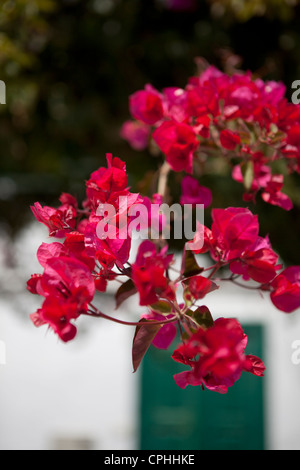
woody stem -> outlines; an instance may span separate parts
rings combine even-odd
[[[159,172],[158,187],[158,194],[160,194],[165,200],[167,190],[167,186],[168,176],[171,169],[168,163],[165,161],[161,167]]]

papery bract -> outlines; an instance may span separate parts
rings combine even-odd
[[[117,230],[115,225],[111,226],[112,230],[111,235],[104,238],[99,238],[99,230],[97,234],[97,227],[100,220],[94,219],[87,225],[84,236],[84,239],[87,255],[100,262],[101,266],[110,270],[116,265],[122,269],[129,258],[132,241],[127,232],[127,227],[122,231]],[[109,225],[107,234],[109,234]]]
[[[168,87],[163,90],[163,99],[165,111],[164,110],[165,117],[178,122],[184,122],[188,118],[188,114],[186,108],[186,103],[187,95],[185,90],[181,88],[175,87]]]
[[[293,208],[293,204],[290,198],[286,194],[282,193],[281,189],[283,188],[283,175],[274,175],[270,180],[266,186],[264,192],[262,193],[262,197],[264,201],[269,203],[280,207],[288,211]]]
[[[218,288],[218,286],[212,281],[204,276],[198,275],[199,276],[194,276],[184,282],[184,285],[187,286],[190,293],[193,298],[198,300],[203,298],[209,293]]]
[[[76,225],[77,210],[73,205],[67,204],[63,204],[57,209],[52,207],[46,206],[42,207],[40,203],[36,202],[31,208],[32,211],[37,220],[48,228],[49,232],[49,236],[53,237],[62,238],[69,232],[75,229]]]
[[[180,200],[181,205],[188,204],[196,205],[199,204],[203,204],[205,208],[209,207],[212,202],[212,194],[210,189],[201,185],[196,179],[189,175],[188,175],[183,178],[182,183],[182,194]]]
[[[67,342],[73,340],[77,332],[77,327],[70,321],[75,319],[79,316],[76,303],[74,304],[70,303],[66,303],[54,297],[47,297],[45,300],[41,308],[36,313],[31,315],[31,319],[37,327],[48,324],[59,337],[62,341]]]
[[[92,173],[86,184],[87,188],[87,196],[88,200],[85,204],[96,210],[99,204],[109,202],[113,196],[118,197],[122,194],[126,195],[128,191],[127,192],[128,177],[126,171],[126,165],[118,157],[114,157],[110,154],[107,154],[107,167],[102,167]]]
[[[139,293],[140,301],[140,305],[150,305],[155,303],[160,298],[174,298],[174,289],[170,284],[168,279],[166,276],[166,270],[173,258],[173,255],[167,255],[165,249],[158,252],[153,242],[146,240],[139,247],[135,263],[132,266],[132,279]]]
[[[276,275],[281,266],[277,264],[279,258],[272,248],[268,237],[263,238],[259,236],[259,228],[258,217],[246,208],[231,208],[224,209],[215,209],[211,212],[213,221],[211,230],[205,226],[203,232],[204,234],[204,242],[202,248],[194,250],[197,253],[205,253],[210,252],[212,258],[217,261],[223,263],[228,263],[230,270],[235,274],[241,275],[246,280],[252,279],[262,284],[270,282]],[[190,243],[191,248],[197,242],[198,236],[196,232],[194,240]]]
[[[227,129],[220,132],[220,140],[222,147],[228,150],[233,150],[241,143],[241,139],[239,135],[237,133]]]
[[[166,155],[166,159],[174,171],[178,172],[183,170],[188,173],[192,173],[193,161],[193,154],[199,146],[195,133],[190,126],[184,123],[179,123],[175,121],[165,121],[153,132],[153,139],[161,150]]]
[[[271,299],[276,308],[286,313],[291,313],[300,308],[300,266],[292,266],[285,269],[272,281],[271,286]]]
[[[230,265],[230,269],[233,273],[238,274],[243,276],[244,280],[252,279],[257,282],[264,284],[270,282],[277,274],[277,272],[282,266],[277,264],[279,257],[273,250],[268,237],[264,238],[258,237],[256,243],[248,250],[243,254],[240,260],[233,261]]]
[[[212,231],[214,242],[218,252],[221,256],[223,260],[229,260],[240,256],[244,250],[248,249],[253,246],[257,239],[259,234],[259,226],[257,216],[252,214],[250,210],[246,208],[239,208],[231,207],[227,209],[214,209],[212,212],[213,225],[212,223]]]
[[[156,348],[165,350],[168,349],[176,337],[177,333],[177,329],[174,323],[169,323],[163,325],[156,335],[152,343]],[[175,316],[171,314],[165,316],[152,311],[153,312],[147,313],[142,315],[141,319],[153,320],[156,321],[161,321],[163,322],[168,319],[170,319]]]
[[[144,90],[137,91],[132,95],[130,96],[129,103],[131,115],[136,119],[144,123],[149,125],[153,125],[162,119],[164,113],[162,99],[160,95],[151,85],[147,85]]]
[[[247,343],[247,338],[237,320],[231,319],[220,318],[215,321],[213,326],[205,330],[201,328],[195,333],[190,336],[188,340],[176,349],[172,356],[174,360],[183,364],[190,366],[191,370],[179,373],[174,376],[175,381],[182,389],[189,385],[201,385],[215,392],[224,393],[239,379],[243,371],[251,372],[252,374],[261,376],[265,368],[261,360],[253,356],[248,356],[244,353]]]
[[[131,147],[136,150],[143,150],[147,148],[150,134],[150,126],[140,121],[126,121],[122,126],[120,133],[122,138],[125,140],[127,140]]]
[[[41,279],[41,295],[56,297],[62,299],[71,300],[77,303],[79,308],[86,309],[87,305],[93,298],[95,291],[94,282],[90,270],[85,264],[78,260],[64,256],[59,256],[48,260],[47,264],[45,265],[44,272]]]
[[[44,270],[43,274],[35,278],[35,293],[44,297],[45,299],[42,306],[31,318],[35,325],[39,326],[47,323],[60,337],[64,341],[68,341],[74,338],[76,331],[76,327],[69,322],[75,319],[82,313],[86,313],[89,304],[93,299],[95,292],[95,286],[93,278],[89,269],[86,265],[77,259],[66,256],[55,256],[58,252],[54,253],[53,246],[47,247],[47,251],[43,245],[40,251],[40,259],[44,266]],[[32,280],[30,281],[28,287],[32,293]],[[53,257],[49,254],[53,252]]]

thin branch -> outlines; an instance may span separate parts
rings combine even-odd
[[[85,315],[97,318],[101,318],[120,324],[128,326],[135,326],[148,325],[150,321],[141,322],[143,321],[135,322],[129,322],[112,317],[101,312],[95,307],[92,304],[91,306],[94,310],[95,311],[90,311]],[[170,319],[168,319],[160,321],[151,320],[151,324],[156,325],[162,325],[171,323],[176,321],[177,317],[175,316]]]

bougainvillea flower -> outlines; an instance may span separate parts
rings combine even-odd
[[[61,243],[57,242],[52,242],[54,243],[42,243],[38,249],[37,252],[37,258],[39,262],[42,267],[45,267],[50,259],[62,256],[68,256],[68,251],[66,247]]]
[[[230,265],[230,270],[236,274],[242,275],[244,280],[252,279],[257,282],[265,284],[271,281],[277,274],[277,272],[282,266],[277,264],[279,257],[273,250],[268,237],[264,238],[259,237],[251,249],[247,250],[242,256],[240,260],[233,261]]]
[[[267,166],[258,161],[253,163],[253,174],[251,186],[245,195],[244,199],[247,200],[247,193],[249,196],[248,200],[254,200],[258,191],[261,190],[261,196],[264,201],[270,204],[278,206],[288,211],[293,208],[293,204],[290,198],[282,192],[284,181],[283,175],[271,175],[271,169]],[[241,183],[244,183],[244,179],[240,165],[234,167],[232,174],[233,179]]]
[[[84,233],[77,232],[71,232],[66,235],[64,242],[64,246],[67,250],[68,256],[73,257],[79,260],[88,266],[92,272],[95,267],[95,259],[87,254],[86,250]]]
[[[257,79],[254,81],[260,92],[261,99],[263,104],[268,104],[276,106],[284,99],[286,92],[286,87],[283,82],[269,81],[271,80],[265,82],[261,79]]]
[[[150,125],[154,125],[163,118],[164,112],[162,98],[160,94],[150,85],[146,85],[145,90],[141,90],[136,92],[130,96],[129,100],[129,104],[130,110],[132,117],[146,124]]]
[[[246,208],[230,208],[226,209],[215,209],[211,212],[213,221],[211,229],[204,227],[202,232],[198,227],[194,240],[191,243],[191,249],[196,253],[205,253],[209,252],[214,260],[224,263],[228,263],[230,270],[235,274],[242,275],[245,280],[253,279],[257,282],[264,283],[270,282],[276,275],[281,266],[277,264],[278,260],[278,256],[273,250],[269,241],[268,237],[264,238],[259,236],[259,225],[257,216],[252,214],[250,210]],[[204,239],[202,246],[198,249],[194,250],[193,246],[197,246],[197,242],[199,237],[198,232],[202,234]]]
[[[231,78],[229,83],[226,83],[226,92],[224,89],[224,106],[237,106],[239,110],[239,116],[247,121],[253,119],[253,114],[254,112],[260,104],[260,98],[261,94],[259,89],[256,83],[252,81],[251,74],[248,73],[244,74],[234,74]]]
[[[247,193],[250,195],[251,194],[254,196],[249,198],[254,200],[256,195],[258,191],[266,187],[270,181],[272,177],[271,170],[269,166],[265,165],[259,161],[253,163],[253,171],[251,183],[247,189]],[[237,165],[233,167],[232,175],[233,179],[239,183],[244,184],[244,177],[242,171],[241,165]]]
[[[125,235],[117,229],[115,225],[111,225],[113,235],[109,237],[109,225],[107,232],[108,236],[104,238],[99,238],[97,231],[97,227],[100,219],[93,217],[91,222],[88,223],[85,230],[84,238],[85,248],[87,256],[95,259],[100,262],[101,265],[107,269],[111,270],[116,265],[122,269],[129,258],[131,246],[131,239],[128,235],[127,227],[125,227]]]
[[[238,133],[232,131],[228,129],[224,130],[222,130],[220,134],[220,142],[223,148],[227,149],[228,150],[233,150],[241,143],[241,139]]]
[[[73,197],[67,198],[67,194],[63,194],[61,198],[62,204],[57,208],[46,206],[42,207],[40,203],[36,202],[31,208],[32,211],[36,219],[47,227],[49,231],[49,236],[58,238],[62,238],[69,232],[75,229],[77,221],[77,206]]]
[[[193,155],[199,145],[196,135],[192,128],[188,125],[184,123],[179,123],[175,121],[165,121],[153,132],[153,138],[160,149],[165,155],[168,162],[173,170],[177,172],[181,171],[185,171],[188,173],[192,173],[193,163]]]
[[[58,298],[62,300],[76,302],[79,310],[81,309],[85,310],[87,308],[87,304],[92,300],[95,292],[94,281],[89,269],[85,264],[78,260],[64,256],[50,258],[44,268],[44,272],[40,281],[40,294],[46,297],[50,296]]]
[[[38,311],[30,316],[33,323],[37,327],[48,324],[51,329],[59,336],[62,341],[67,342],[73,340],[77,332],[77,327],[70,321],[75,319],[79,316],[76,303],[66,303],[59,299],[54,297],[47,297],[44,302],[41,309],[38,309]]]
[[[89,303],[92,301],[95,293],[95,285],[92,275],[88,266],[77,259],[59,255],[59,250],[53,244],[46,247],[44,244],[40,249],[39,258],[44,266],[44,271],[42,275],[36,275],[29,280],[27,286],[30,291],[36,294],[42,295],[45,299],[41,309],[30,317],[36,326],[47,324],[56,332],[63,341],[68,341],[74,338],[76,331],[76,327],[69,322],[75,319],[81,314],[87,312]]]
[[[212,212],[212,219],[213,221],[211,229],[204,227],[204,242],[202,247],[195,253],[202,253],[210,252],[213,259],[227,261],[238,258],[246,249],[251,249],[257,240],[259,232],[258,218],[252,214],[250,210],[245,208],[237,208],[231,207],[226,209],[214,209]],[[197,232],[195,238],[192,243],[197,242]],[[198,231],[200,228],[198,223]]]
[[[299,308],[300,308],[300,266],[291,266],[282,271],[271,283],[271,299],[274,305],[280,310],[286,313],[291,313]]]
[[[209,293],[217,289],[218,287],[214,282],[207,278],[203,276],[199,275],[190,278],[186,281],[184,281],[184,286],[187,288],[193,299],[198,299],[196,300],[202,299]]]
[[[285,194],[281,191],[284,183],[283,179],[283,175],[273,175],[269,182],[267,184],[262,195],[262,199],[266,202],[280,207],[288,211],[293,208],[293,204],[290,198]]]
[[[120,133],[122,138],[127,141],[133,149],[138,150],[143,150],[147,148],[150,134],[150,126],[140,121],[126,121],[122,126]]]
[[[187,97],[186,92],[184,89],[176,87],[167,87],[169,88],[164,88],[163,93],[163,99],[165,111],[165,117],[178,122],[184,122],[189,117],[186,108],[186,101]]]
[[[96,210],[99,204],[107,202],[113,193],[117,193],[118,195],[127,189],[128,180],[125,163],[117,157],[113,157],[111,154],[107,154],[107,168],[103,167],[92,173],[86,184],[87,188],[88,205],[92,206],[92,208]]]
[[[197,135],[199,135],[205,139],[209,139],[210,135],[210,129],[211,119],[209,115],[204,115],[197,118],[195,123],[194,130],[195,131]]]
[[[203,204],[205,208],[209,207],[212,202],[212,194],[210,189],[201,185],[196,179],[189,175],[187,175],[183,178],[181,187],[182,189],[182,193],[180,201],[181,205],[188,204],[196,205],[199,204]]]
[[[187,101],[186,106],[189,116],[194,116],[198,119],[203,116],[212,115],[214,118],[220,114],[220,107],[219,100],[218,91],[213,82],[207,81],[203,85],[199,86],[199,78],[196,80],[191,80],[187,88]]]
[[[220,318],[215,321],[213,326],[207,329],[200,328],[197,332],[191,335],[189,339],[175,350],[172,357],[176,361],[189,366],[191,369],[175,375],[174,378],[179,387],[184,388],[189,385],[199,385],[204,386],[210,390],[221,393],[226,393],[231,386],[239,379],[244,370],[258,376],[262,376],[265,369],[264,365],[260,359],[255,356],[249,356],[244,353],[248,339],[237,320],[231,319]]]
[[[139,247],[135,263],[132,266],[132,279],[139,293],[140,301],[140,305],[150,305],[156,303],[161,298],[169,298],[174,299],[174,289],[171,285],[166,275],[166,270],[173,259],[173,255],[167,255],[167,247],[158,252],[154,243],[146,239]]]
[[[252,213],[248,208],[238,208],[232,207],[227,209],[214,209],[212,212],[212,217],[213,221],[212,226],[212,233],[215,245],[224,260],[228,260],[239,257],[245,250],[250,249],[257,240],[259,233],[259,228],[258,217]]]
[[[38,293],[39,288],[38,287],[42,274],[32,274],[30,278],[27,282],[27,290],[33,294],[37,295]]]

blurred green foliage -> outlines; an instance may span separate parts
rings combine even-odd
[[[233,18],[238,21],[247,21],[256,16],[261,16],[273,19],[277,18],[283,21],[289,21],[293,16],[293,8],[299,4],[299,0],[210,0],[212,7],[212,14],[219,17],[222,16],[227,16]]]
[[[0,105],[0,207],[1,221],[12,235],[25,223],[32,218],[29,205],[38,200],[42,203],[56,204],[60,193],[69,191],[81,199],[84,195],[84,181],[90,173],[104,163],[106,152],[111,152],[126,161],[130,176],[130,183],[134,189],[146,188],[160,161],[159,157],[154,158],[147,152],[134,152],[119,136],[120,126],[129,117],[128,96],[149,82],[158,89],[168,86],[185,86],[187,79],[196,72],[196,57],[202,57],[226,71],[237,65],[250,70],[265,79],[283,80],[290,95],[292,81],[300,78],[300,37],[299,24],[300,14],[298,2],[285,0],[198,0],[198,9],[192,12],[173,11],[164,7],[164,0],[3,0],[0,9],[0,79],[5,81],[7,89],[7,105]],[[298,202],[291,213],[259,203],[253,210],[259,212],[263,233],[269,233],[273,243],[288,263],[300,263],[300,252],[298,245],[300,233],[299,220],[300,203],[299,180],[291,177],[288,190]],[[242,199],[242,187],[221,171],[219,175],[206,175],[204,183],[210,184],[215,194],[214,206],[236,205]]]

